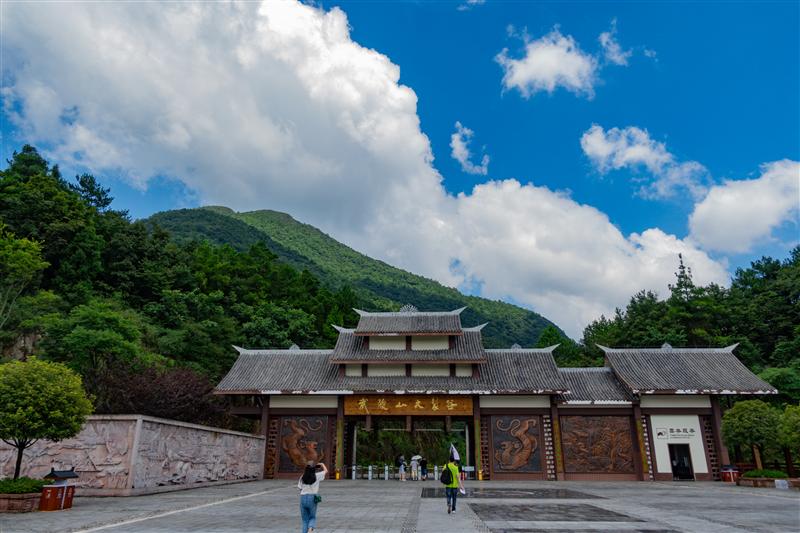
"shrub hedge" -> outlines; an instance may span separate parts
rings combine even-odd
[[[743,474],[743,478],[770,478],[774,479],[787,478],[787,474],[781,471],[765,469],[757,470],[751,470]]]
[[[0,480],[0,494],[20,494],[41,492],[43,486],[49,483],[47,480],[32,479],[25,477],[21,477],[15,480],[11,479],[6,479]]]

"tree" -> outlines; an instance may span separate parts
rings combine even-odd
[[[214,384],[205,376],[185,367],[164,367],[164,365],[155,365],[139,368],[129,365],[119,365],[114,372],[107,375],[108,382],[107,388],[117,391],[106,411],[111,414],[135,413],[202,424],[217,425],[224,421],[225,414],[225,399],[211,395]]]
[[[78,375],[64,365],[30,358],[27,362],[14,361],[0,365],[0,439],[17,449],[14,479],[19,477],[24,450],[40,439],[57,441],[74,436],[79,432],[86,418],[92,411],[91,401],[87,398]]]
[[[145,351],[141,344],[142,326],[139,316],[128,310],[119,309],[115,302],[93,301],[87,304],[75,307],[66,317],[54,319],[45,329],[45,338],[42,344],[44,355],[49,359],[65,363],[83,376],[88,391],[95,396],[98,412],[104,412],[116,391],[104,388],[106,374],[114,371],[117,365],[123,363],[128,364],[135,363],[144,357]]]
[[[748,446],[752,448],[757,469],[762,469],[761,452],[769,445],[776,443],[778,439],[777,433],[780,419],[779,412],[775,408],[760,400],[748,400],[738,402],[723,415],[722,428],[723,437],[727,446],[732,447],[739,445]]]
[[[795,472],[793,460],[793,454],[800,454],[800,405],[788,405],[781,415],[778,436],[779,442],[783,448],[787,464],[787,470],[791,478],[795,476]]]
[[[11,314],[17,299],[22,293],[26,287],[48,264],[41,259],[41,249],[39,243],[26,239],[19,239],[5,230],[5,226],[0,221],[0,331]]]
[[[791,404],[800,404],[800,360],[796,360],[792,366],[784,367],[774,367],[768,368],[759,373],[760,378],[774,386],[779,392],[777,399],[779,402]]]
[[[583,349],[571,339],[563,334],[553,325],[548,325],[542,332],[536,346],[538,348],[544,348],[555,345],[558,345],[554,352],[554,356],[558,366],[565,367],[570,367],[591,366],[594,362],[585,354]]]

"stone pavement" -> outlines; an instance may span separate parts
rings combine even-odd
[[[505,533],[614,531],[619,532],[796,532],[800,531],[800,492],[772,489],[750,489],[717,483],[587,482],[467,482],[468,494],[459,498],[457,514],[447,515],[439,482],[355,481],[324,481],[322,487],[323,502],[319,506],[317,532],[322,533],[358,532]],[[0,515],[0,533],[57,532],[273,532],[286,533],[299,531],[298,497],[294,483],[284,480],[268,480],[153,495],[122,498],[76,498],[73,509],[61,512]]]

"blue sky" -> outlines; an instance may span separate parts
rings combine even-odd
[[[699,161],[717,178],[740,179],[757,176],[760,163],[785,158],[800,160],[800,53],[797,2],[612,3],[570,2],[565,3],[489,2],[466,11],[455,11],[451,3],[398,3],[330,2],[346,10],[356,40],[389,56],[401,69],[401,82],[414,88],[420,98],[419,110],[423,131],[430,137],[438,167],[450,192],[467,191],[484,177],[465,174],[449,155],[449,136],[457,119],[476,132],[473,143],[485,146],[491,157],[491,175],[496,178],[510,177],[571,191],[574,199],[601,208],[626,234],[652,225],[683,236],[693,204],[681,197],[661,202],[633,196],[628,169],[601,176],[594,171],[582,152],[579,137],[592,123],[622,127],[638,124],[680,158]],[[564,89],[523,100],[516,92],[502,92],[500,68],[493,58],[503,47],[517,52],[523,43],[507,34],[509,24],[538,38],[558,25],[563,33],[572,35],[588,53],[600,49],[597,37],[616,18],[620,45],[635,50],[628,67],[604,68],[593,100],[578,98]],[[785,256],[785,247],[777,244],[731,258],[734,265],[746,265],[762,252]],[[797,227],[785,227],[782,236],[790,241],[798,232]],[[656,52],[656,61],[642,55],[645,48]]]
[[[798,240],[796,189],[800,156],[800,6],[797,2],[614,3],[488,2],[460,10],[458,2],[323,2],[310,6],[252,4],[244,8],[205,5],[190,17],[185,4],[150,12],[116,5],[82,6],[67,13],[52,5],[8,7],[3,56],[4,101],[2,155],[6,157],[25,140],[38,145],[68,172],[91,171],[112,188],[117,206],[139,218],[166,209],[221,202],[236,209],[273,208],[316,225],[361,251],[447,283],[520,303],[574,324],[565,327],[573,334],[589,318],[623,303],[634,287],[664,289],[679,250],[692,260],[701,282],[725,282],[727,274],[764,254],[783,258]],[[590,71],[577,88],[557,75],[571,75],[560,65],[538,67],[539,83],[555,80],[551,90],[503,82],[511,66],[533,60],[537,42]],[[467,147],[472,174],[451,154],[456,121],[473,132]],[[598,39],[604,31],[619,48],[616,63]],[[620,278],[633,280],[615,293],[602,286]],[[561,262],[587,264],[567,276]],[[674,169],[685,180],[674,186],[665,181]],[[610,268],[599,272],[586,259],[587,254]],[[487,239],[508,250],[508,257],[486,246]],[[490,159],[484,171],[474,172],[484,154]],[[415,231],[393,233],[412,219]],[[422,191],[426,201],[400,201]],[[580,233],[599,236],[583,244]],[[66,125],[64,110],[77,109]],[[523,83],[538,82],[522,71]],[[597,275],[597,286],[583,285]]]

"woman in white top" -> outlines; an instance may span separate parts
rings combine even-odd
[[[316,526],[317,497],[321,480],[325,479],[328,469],[324,463],[320,463],[316,464],[312,461],[308,461],[307,465],[303,474],[298,483],[298,488],[300,491],[300,510],[302,522],[302,533],[306,533],[313,532]]]

